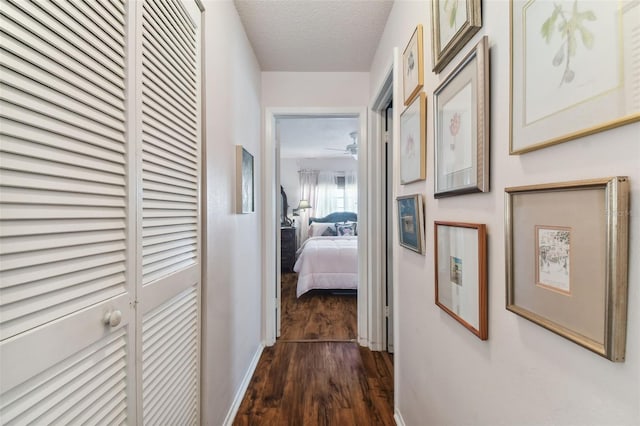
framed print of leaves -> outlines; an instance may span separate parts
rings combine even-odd
[[[640,40],[632,35],[640,32],[640,2],[630,0],[612,1],[558,0],[553,2],[514,0],[511,4],[511,130],[510,154],[521,154],[640,120],[640,105],[638,94],[633,88],[640,87],[640,62],[632,59],[640,54]]]
[[[432,43],[433,71],[439,73],[447,65],[482,26],[481,5],[481,0],[432,0]]]

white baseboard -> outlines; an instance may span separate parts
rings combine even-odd
[[[394,411],[394,419],[396,423],[397,426],[405,426],[405,423],[400,412],[399,412],[397,408]]]
[[[248,388],[265,346],[261,343],[253,357],[251,362],[237,392],[227,415],[223,423],[224,426],[232,426],[242,401]]]

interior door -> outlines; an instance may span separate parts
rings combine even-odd
[[[32,2],[8,0],[0,5],[1,69],[2,90],[0,97],[0,366],[0,421],[4,424],[126,423],[135,419],[134,384],[135,329],[133,263],[135,248],[132,235],[134,217],[127,214],[132,205],[126,131],[127,71],[126,62],[128,15],[124,2]]]
[[[276,232],[276,284],[275,286],[276,290],[275,301],[276,311],[275,315],[276,321],[276,337],[280,337],[281,333],[281,305],[282,307],[281,298],[282,291],[281,284],[282,281],[281,276],[281,229],[282,205],[281,198],[279,190],[276,190],[278,203],[276,203],[277,209],[277,217],[275,226]],[[275,155],[276,163],[276,189],[281,188],[281,177],[280,138],[279,120],[275,119],[275,141],[276,151]]]
[[[139,190],[138,218],[141,225],[138,241],[139,246],[138,281],[141,285],[139,331],[142,337],[140,352],[142,395],[142,424],[199,424],[200,342],[200,232],[201,72],[201,40],[200,11],[194,1],[146,0],[138,5],[142,19],[142,45],[139,66],[138,106],[140,113],[137,131],[139,167],[138,184]]]
[[[393,231],[394,227],[393,218],[394,199],[393,193],[393,108],[390,103],[385,110],[385,214],[386,218],[385,235],[385,282],[386,328],[386,344],[388,352],[393,353],[394,349],[393,320],[394,322],[393,301]]]

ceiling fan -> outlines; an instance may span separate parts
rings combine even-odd
[[[353,141],[344,148],[324,148],[327,150],[337,151],[341,151],[345,154],[350,155],[355,159],[357,159],[358,147],[356,140],[357,138],[358,133],[359,132],[355,131],[349,134]]]

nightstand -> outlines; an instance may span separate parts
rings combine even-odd
[[[296,227],[281,227],[281,271],[292,272],[295,263],[297,246],[296,231]]]

